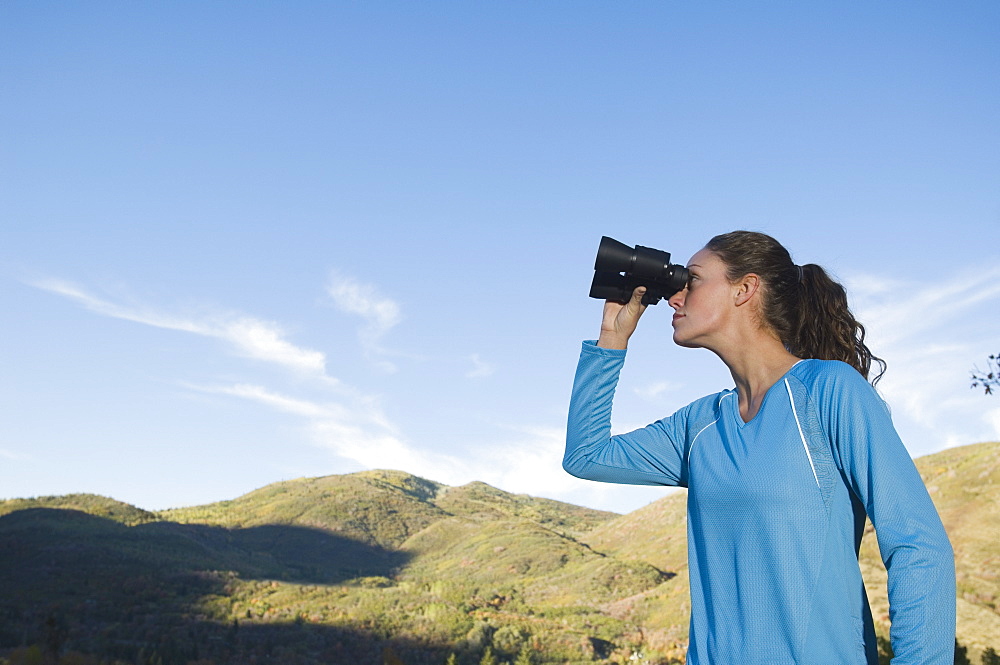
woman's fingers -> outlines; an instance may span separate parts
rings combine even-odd
[[[646,310],[647,305],[642,304],[642,299],[645,294],[647,289],[643,286],[639,286],[634,289],[631,299],[626,305],[626,309],[630,309],[635,315],[636,320]]]
[[[604,313],[601,330],[601,336],[597,344],[602,347],[622,349],[626,348],[628,340],[635,331],[639,319],[647,306],[641,302],[646,291],[645,287],[640,286],[634,289],[632,296],[627,303],[623,304],[612,301],[606,301],[604,308]]]

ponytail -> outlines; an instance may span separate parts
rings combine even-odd
[[[802,277],[799,287],[798,318],[792,338],[788,340],[789,350],[799,357],[841,360],[853,366],[867,379],[871,373],[873,361],[879,365],[879,369],[872,381],[873,386],[880,380],[886,369],[886,362],[873,355],[865,343],[866,331],[864,326],[855,319],[848,305],[846,292],[842,285],[832,279],[823,268],[815,264],[801,265]]]
[[[849,308],[845,288],[830,277],[823,268],[815,264],[795,265],[786,249],[772,237],[762,233],[746,231],[735,231],[712,238],[705,247],[720,257],[727,266],[727,277],[733,282],[752,272],[761,278],[763,289],[759,312],[762,324],[771,329],[790,352],[799,357],[847,362],[868,380],[873,362],[879,364],[879,371],[871,381],[874,386],[885,372],[886,362],[873,355],[865,343],[865,329],[854,317]]]

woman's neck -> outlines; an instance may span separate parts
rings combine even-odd
[[[779,340],[770,336],[763,336],[753,341],[748,340],[724,353],[717,352],[730,371],[737,389],[740,414],[744,422],[749,422],[757,413],[768,390],[800,359],[789,352]]]

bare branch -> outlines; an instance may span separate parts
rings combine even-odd
[[[987,371],[982,371],[978,367],[974,367],[971,373],[971,388],[982,387],[986,395],[993,394],[993,388],[1000,388],[1000,354],[993,354],[988,357],[988,362]]]

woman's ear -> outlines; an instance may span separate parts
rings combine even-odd
[[[736,306],[741,306],[749,302],[758,291],[760,287],[760,277],[754,273],[749,273],[740,279],[735,285],[735,302]]]

